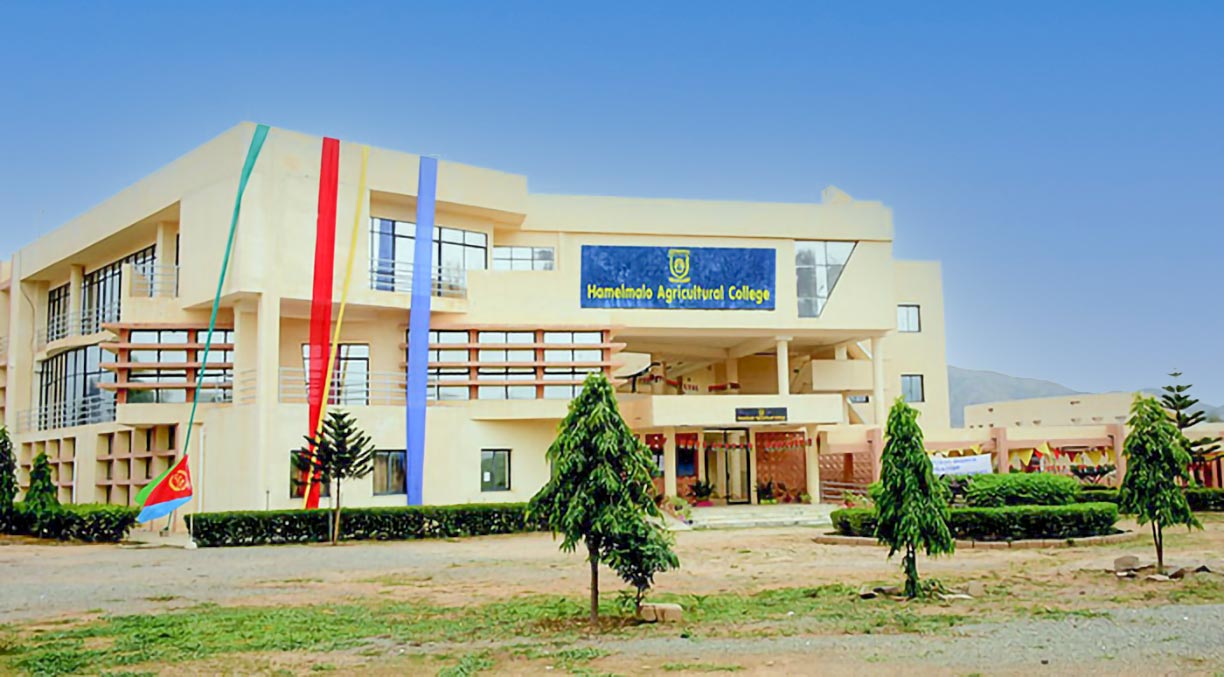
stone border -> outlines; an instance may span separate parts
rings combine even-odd
[[[1011,548],[1022,549],[1057,547],[1072,547],[1102,545],[1128,541],[1140,535],[1132,530],[1116,534],[1064,539],[1031,539],[1012,541],[989,541],[955,540],[957,549],[1007,549]],[[871,537],[845,536],[838,534],[825,534],[813,538],[814,543],[828,545],[877,546],[884,547]]]

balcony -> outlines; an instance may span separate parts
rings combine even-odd
[[[154,263],[132,265],[130,293],[131,297],[150,298],[172,298],[178,296],[179,274],[179,265],[161,265]]]
[[[35,409],[16,412],[16,425],[18,434],[100,423],[113,422],[116,414],[115,399],[113,395],[108,393],[99,393],[77,400],[59,403]]]
[[[405,406],[406,375],[399,372],[369,372],[357,374],[338,374],[334,376],[328,403],[332,405],[365,406]],[[278,384],[279,401],[283,403],[309,403],[308,373],[306,369],[282,367],[279,371]]]
[[[52,342],[70,337],[94,334],[103,330],[103,324],[118,321],[120,317],[120,304],[116,302],[105,306],[87,307],[79,313],[64,312],[48,318],[45,328],[39,331],[36,337],[39,350]]]
[[[408,293],[412,291],[413,263],[386,259],[371,259],[370,264],[370,286],[371,290]],[[437,297],[462,299],[467,297],[467,289],[466,270],[459,268],[435,266],[431,271],[431,278],[433,286],[432,295]]]
[[[798,425],[840,423],[845,422],[841,395],[836,394],[744,395],[703,396],[697,395],[642,395],[621,393],[618,397],[622,414],[631,427],[638,429],[671,426],[740,427],[765,423]],[[770,414],[769,418],[756,415],[763,410]]]

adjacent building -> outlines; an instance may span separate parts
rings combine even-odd
[[[549,476],[545,453],[570,400],[589,371],[607,372],[616,382],[623,416],[657,455],[660,490],[682,496],[696,480],[711,482],[720,501],[756,503],[762,485],[794,499],[819,495],[823,472],[841,481],[874,469],[886,405],[901,396],[921,409],[924,426],[947,429],[949,417],[942,295],[939,264],[894,259],[892,212],[829,187],[818,202],[789,204],[532,194],[525,176],[449,162],[440,162],[434,235],[424,502],[431,504],[526,501]],[[17,252],[0,270],[0,356],[3,415],[18,451],[22,484],[37,453],[49,456],[63,501],[124,504],[180,454],[197,376],[204,381],[190,454],[197,489],[192,511],[299,507],[301,488],[289,458],[307,431],[307,346],[321,137],[272,129],[245,195],[213,349],[205,362],[202,349],[241,165],[254,126],[242,123]],[[334,294],[339,297],[354,210],[361,206],[356,259],[329,407],[350,410],[377,445],[374,473],[346,489],[347,505],[399,505],[405,503],[405,404],[407,325],[410,314],[418,156],[373,148],[366,191],[358,195],[359,145],[341,144]]]

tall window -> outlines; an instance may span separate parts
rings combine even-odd
[[[470,379],[469,367],[465,364],[469,361],[468,340],[468,331],[429,331],[430,344],[453,345],[455,348],[430,348],[428,361],[438,366],[429,366],[427,398],[431,400],[470,400],[470,391],[466,382]]]
[[[603,351],[601,346],[603,339],[602,332],[559,332],[547,331],[543,333],[544,344],[554,344],[565,345],[564,348],[545,348],[544,353],[545,366],[543,377],[545,381],[580,381],[586,378],[587,374],[600,371],[602,367]],[[583,387],[579,384],[566,383],[552,385],[544,384],[544,399],[570,399],[577,395]]]
[[[898,321],[897,319],[898,332],[907,333],[916,333],[921,331],[921,324],[920,309],[919,305],[907,304],[898,306]]]
[[[510,246],[495,246],[493,253],[493,270],[533,271],[546,271],[553,270],[555,257],[554,248],[550,247]]]
[[[534,359],[535,351],[531,345],[534,341],[534,332],[508,332],[482,331],[478,333],[478,343],[506,347],[481,348],[478,352],[478,368],[479,380],[505,380],[506,384],[488,385],[481,384],[478,388],[478,399],[535,399],[536,386],[532,383],[515,385],[513,381],[533,381],[535,377]],[[514,348],[515,345],[525,345],[525,348]]]
[[[58,428],[114,420],[113,394],[100,388],[98,384],[114,382],[114,374],[101,368],[101,350],[97,344],[65,351],[43,361],[40,379],[40,429]]]
[[[46,320],[47,326],[47,341],[53,341],[67,336],[70,319],[69,314],[69,284],[66,283],[49,291],[48,296]]]
[[[481,492],[500,491],[507,491],[511,489],[510,476],[510,457],[511,451],[507,449],[486,449],[481,452]]]
[[[155,244],[146,248],[85,274],[82,283],[82,335],[101,331],[101,323],[117,321],[120,317],[122,268],[124,264],[143,265],[152,265],[155,261]]]
[[[329,404],[364,405],[369,403],[369,346],[365,344],[339,344],[336,356],[328,400]],[[306,384],[309,389],[311,375],[310,354],[310,344],[302,344],[302,353]],[[322,357],[325,365],[328,358],[326,354]]]
[[[415,223],[374,217],[371,221],[371,289],[403,292],[410,291],[414,256]],[[432,266],[437,272],[432,276],[438,279],[435,294],[444,295],[454,289],[462,290],[465,286],[463,272],[467,270],[481,270],[487,267],[488,236],[482,232],[435,226],[433,236]]]
[[[188,351],[182,345],[191,342],[190,332],[186,330],[132,330],[129,339],[131,343],[151,346],[161,344],[179,344],[179,347],[130,349],[127,361],[134,363],[148,363],[155,366],[129,369],[128,382],[141,384],[172,383],[182,384],[187,382]],[[183,388],[160,388],[138,389],[128,389],[126,402],[131,403],[181,403],[187,401],[187,390]]]
[[[924,402],[924,380],[922,375],[902,375],[901,380],[902,396],[906,402],[917,403]]]
[[[855,247],[855,242],[819,241],[795,241],[798,308],[799,317],[819,317],[842,273]]]
[[[373,458],[373,495],[406,494],[406,455],[404,450],[375,450]]]
[[[235,333],[231,330],[214,330],[212,342],[201,380],[198,402],[227,402],[232,400],[232,389],[218,387],[223,383],[233,383],[233,372],[234,352],[231,348],[217,349],[217,345],[233,346]],[[202,344],[206,339],[208,330],[197,330],[197,342]],[[197,353],[200,360],[205,358],[201,348]]]

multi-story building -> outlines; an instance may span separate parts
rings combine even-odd
[[[430,504],[527,500],[549,476],[545,452],[586,373],[603,370],[615,379],[623,415],[656,453],[664,492],[681,496],[695,479],[708,479],[727,502],[754,502],[758,484],[771,481],[816,496],[825,452],[877,449],[886,404],[901,396],[922,410],[924,424],[947,428],[949,415],[939,265],[894,260],[892,215],[888,207],[827,188],[820,203],[791,204],[542,195],[529,192],[525,176],[441,161],[437,192],[423,499]],[[191,510],[283,508],[302,505],[290,456],[308,430],[306,349],[312,292],[321,138],[273,128],[246,190],[211,356],[204,362],[202,350],[240,170],[254,126],[242,123],[17,252],[0,274],[0,334],[4,419],[12,432],[25,484],[33,457],[47,453],[65,501],[125,504],[180,453],[197,375],[204,375],[190,457],[197,490]],[[349,295],[330,406],[350,411],[377,444],[375,472],[345,490],[348,505],[395,505],[405,503],[405,382],[418,155],[374,148],[369,161],[368,190],[358,195],[359,146],[341,146],[334,293],[339,297],[353,212],[361,204],[356,275]]]

